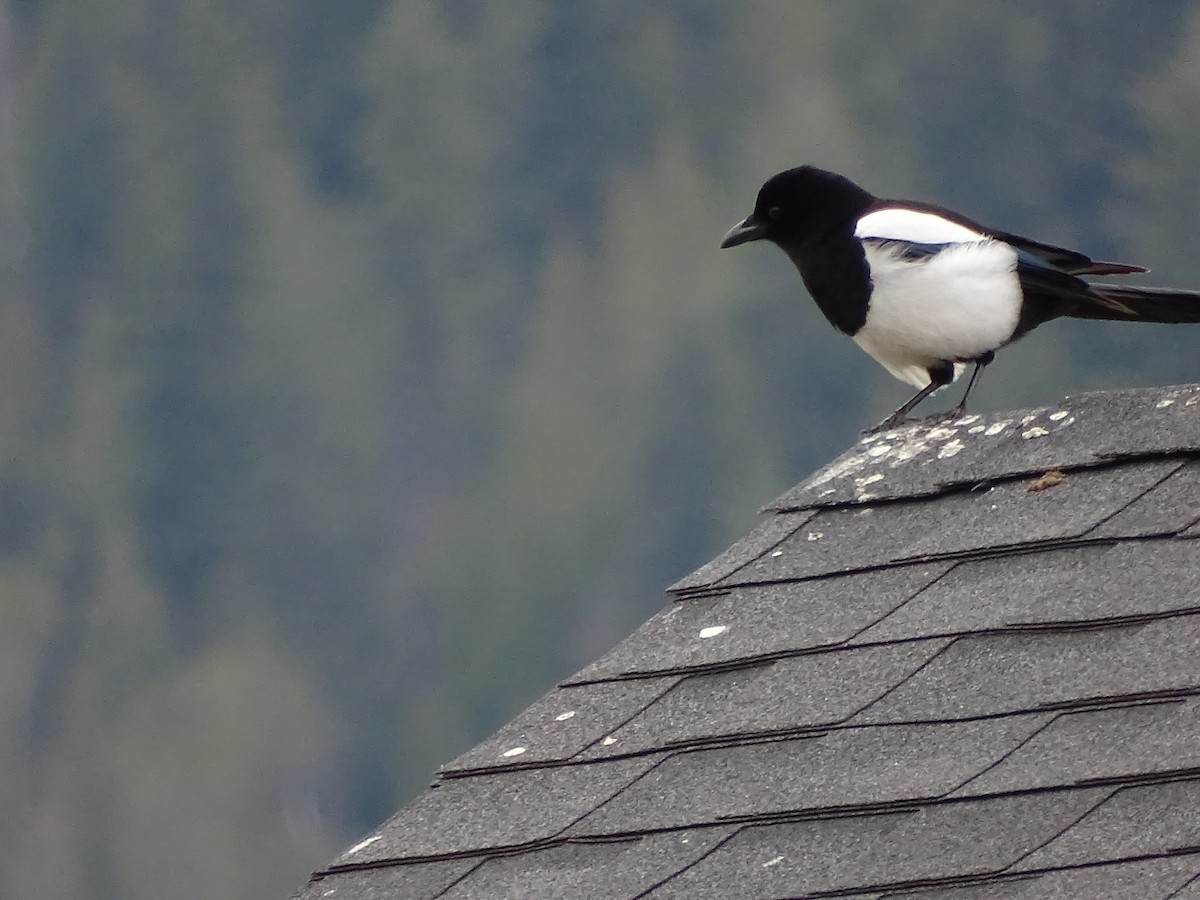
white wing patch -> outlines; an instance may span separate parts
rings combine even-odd
[[[927,244],[955,243],[987,240],[987,236],[962,225],[932,213],[897,207],[891,207],[872,212],[859,219],[855,231],[856,237],[906,241]]]
[[[930,382],[926,369],[943,361],[956,362],[974,359],[1009,342],[1017,325],[1022,298],[1016,271],[1017,251],[1003,242],[985,239],[958,243],[926,259],[904,259],[897,247],[864,245],[873,285],[865,324],[852,338],[896,378],[922,388]],[[956,377],[962,370],[956,364]]]

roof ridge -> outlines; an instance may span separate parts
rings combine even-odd
[[[950,485],[1033,474],[1054,469],[1088,468],[1116,461],[1133,461],[1200,450],[1200,385],[1183,385],[1160,388],[1070,395],[1054,406],[989,414],[973,414],[945,422],[917,422],[860,438],[848,451],[766,506],[763,511],[799,510],[940,494]]]

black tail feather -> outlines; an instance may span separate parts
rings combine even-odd
[[[1066,315],[1076,318],[1164,323],[1200,323],[1200,292],[1151,287],[1137,287],[1101,284],[1090,284],[1091,292],[1109,303],[1080,303]]]

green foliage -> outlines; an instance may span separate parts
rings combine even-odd
[[[21,0],[0,15],[0,267],[0,767],[0,895],[47,898],[280,897],[428,781],[433,769],[610,645],[659,607],[662,586],[708,559],[752,525],[756,508],[839,450],[906,393],[822,321],[785,258],[765,247],[721,255],[715,245],[767,174],[805,160],[847,172],[878,192],[915,193],[959,206],[991,224],[1154,265],[1165,282],[1200,283],[1192,236],[1200,187],[1193,129],[1200,103],[1200,19],[1188,4],[1056,3],[717,3],[522,3],[275,0]],[[1186,329],[1052,324],[1000,357],[977,396],[987,406],[1048,403],[1066,390],[1196,379],[1195,335]]]

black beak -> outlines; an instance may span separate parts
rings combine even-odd
[[[766,236],[766,226],[756,218],[753,213],[731,229],[724,237],[720,245],[722,249],[733,247],[745,243],[761,239]]]

